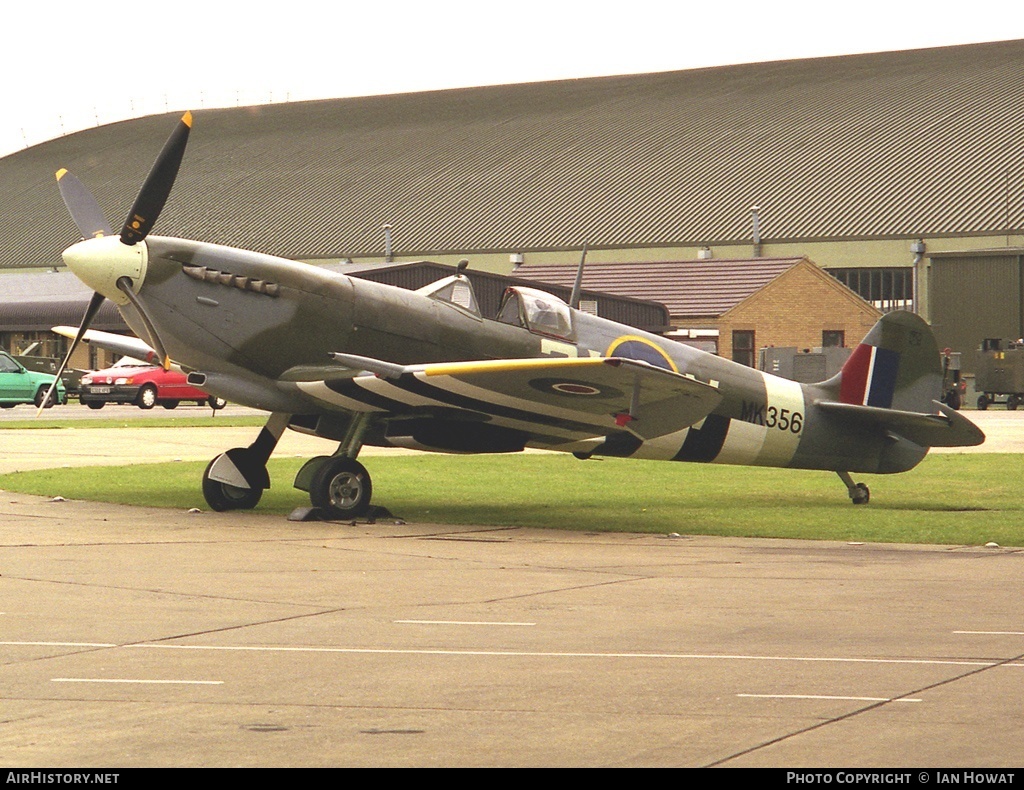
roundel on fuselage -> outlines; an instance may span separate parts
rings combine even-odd
[[[662,348],[650,340],[637,336],[622,336],[613,341],[604,356],[622,358],[643,361],[657,367],[679,372],[677,366]]]

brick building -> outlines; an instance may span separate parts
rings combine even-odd
[[[587,265],[583,281],[585,287],[640,299],[658,298],[668,308],[671,326],[669,336],[754,367],[758,349],[771,346],[806,348],[856,345],[882,314],[878,309],[806,258],[762,258],[738,260],[713,260]],[[552,265],[522,266],[517,273],[530,279],[558,285],[572,285],[576,267]]]

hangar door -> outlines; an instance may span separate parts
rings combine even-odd
[[[1024,265],[1024,250],[1015,249],[990,252],[940,254],[931,256],[929,299],[931,323],[940,349],[947,348],[962,352],[962,365],[964,372],[975,373],[975,353],[984,338],[1019,338],[1024,336],[1024,301],[1022,269]]]

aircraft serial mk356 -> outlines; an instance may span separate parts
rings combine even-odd
[[[190,382],[222,398],[271,413],[252,445],[228,450],[210,461],[201,481],[206,500],[215,511],[253,508],[270,484],[266,462],[287,427],[338,442],[336,452],[307,461],[294,483],[328,519],[348,519],[368,512],[372,479],[356,458],[364,444],[467,453],[515,452],[530,447],[569,452],[581,458],[609,456],[837,471],[855,504],[868,502],[868,487],[852,480],[851,473],[897,473],[919,464],[930,447],[980,445],[985,435],[969,420],[938,401],[942,377],[938,347],[926,322],[910,312],[888,313],[873,327],[836,377],[811,386],[778,378],[658,336],[584,313],[540,290],[510,286],[496,318],[481,316],[470,282],[461,272],[415,291],[352,278],[309,265],[253,252],[178,238],[149,235],[177,176],[192,121],[187,112],[161,152],[119,234],[114,236],[93,196],[66,170],[57,173],[61,194],[84,239],[62,253],[68,267],[95,291],[67,357],[73,352],[104,298],[114,300],[128,325],[168,364],[171,357],[188,372]]]

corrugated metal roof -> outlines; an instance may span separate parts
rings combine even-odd
[[[374,255],[382,252],[382,223],[393,223],[395,252],[402,255],[558,249],[639,247],[743,241],[750,237],[750,206],[759,205],[764,240],[877,238],[990,233],[1024,228],[1024,40],[933,49],[732,66],[689,71],[199,111],[180,178],[155,232],[196,238],[300,258]],[[74,134],[0,159],[0,267],[58,263],[60,250],[77,237],[57,194],[52,172],[62,166],[72,169],[93,191],[117,228],[174,123],[175,116],[155,116]]]
[[[582,283],[588,288],[640,299],[658,300],[665,304],[673,318],[707,318],[718,317],[805,259],[801,258],[771,259],[764,258],[748,260],[706,260],[645,263],[603,263],[586,265]],[[577,267],[561,265],[528,265],[518,269],[516,275],[548,283],[572,287]]]

